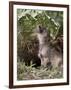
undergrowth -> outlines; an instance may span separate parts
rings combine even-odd
[[[19,61],[17,64],[17,79],[20,80],[36,80],[45,79],[49,79],[62,78],[63,77],[63,73],[61,69],[57,67],[58,68],[53,67],[52,69],[45,68],[40,66],[40,67],[37,68],[33,67],[32,63],[30,66],[26,66],[24,63]]]

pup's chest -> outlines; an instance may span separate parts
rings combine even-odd
[[[39,48],[39,53],[42,53],[40,54],[46,55],[50,53],[50,47],[46,45],[40,45]]]

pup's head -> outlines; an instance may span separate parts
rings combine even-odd
[[[38,25],[36,29],[37,36],[38,35],[39,35],[43,37],[47,37],[48,35],[47,36],[48,32],[47,34],[47,29],[44,27],[40,25]]]
[[[37,33],[41,34],[46,33],[46,28],[40,25],[38,25],[36,29],[36,33]]]
[[[36,36],[41,39],[47,37],[48,35],[47,30],[44,26],[40,25],[38,25],[34,31],[34,34],[33,32],[32,36]]]

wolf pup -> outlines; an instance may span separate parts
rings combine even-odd
[[[54,68],[55,67],[62,66],[62,61],[63,63],[62,59],[63,61],[62,56],[63,56],[62,53],[57,51],[54,47],[50,46],[49,39],[48,35],[49,37],[48,33],[48,29],[47,31],[46,28],[40,25],[38,27],[37,25],[36,33],[39,44],[38,57],[39,57],[41,61],[41,65],[45,67],[46,67],[51,64]]]

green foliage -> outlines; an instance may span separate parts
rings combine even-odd
[[[18,17],[18,21],[23,30],[24,33],[25,31],[28,32],[28,31],[32,32],[33,30],[36,26],[36,25],[41,24],[45,26],[46,28],[47,26],[50,31],[50,35],[51,33],[53,37],[57,37],[55,36],[59,33],[57,33],[61,27],[61,33],[63,30],[63,26],[62,28],[63,24],[63,12],[59,11],[51,11],[37,10],[22,9],[18,9],[17,11]]]

